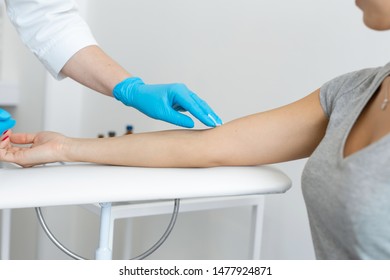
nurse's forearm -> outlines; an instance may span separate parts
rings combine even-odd
[[[129,73],[97,46],[89,46],[82,49],[72,56],[72,57],[65,65],[62,69],[61,73],[86,86],[94,90],[109,96],[112,96],[112,91],[115,86],[126,78],[131,77],[131,74]]]

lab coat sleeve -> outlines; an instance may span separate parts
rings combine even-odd
[[[11,21],[17,30],[22,41],[38,58],[46,68],[56,79],[60,79],[64,78],[60,72],[65,64],[76,52],[85,47],[92,45],[97,45],[96,41],[92,34],[88,25],[79,14],[77,4],[71,0],[6,0],[6,5],[7,13]]]

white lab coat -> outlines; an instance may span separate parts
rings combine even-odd
[[[88,26],[84,20],[79,14],[77,4],[71,0],[5,0],[7,13],[11,21],[17,30],[21,39],[24,43],[38,58],[46,68],[55,78],[60,79],[64,77],[59,73],[67,61],[78,51],[84,47],[97,44]]]

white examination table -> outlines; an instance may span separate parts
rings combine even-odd
[[[68,205],[89,205],[90,210],[98,209],[99,203],[112,202],[133,202],[129,204],[114,204],[106,210],[106,220],[101,222],[99,250],[104,242],[103,238],[107,240],[107,248],[111,251],[113,235],[113,221],[118,218],[152,215],[163,213],[171,213],[173,208],[173,202],[165,200],[181,199],[180,212],[192,211],[249,205],[253,205],[252,234],[253,258],[260,258],[260,245],[263,214],[264,194],[283,193],[291,187],[291,181],[284,173],[273,167],[267,166],[241,167],[189,168],[144,168],[111,166],[88,164],[71,164],[69,165],[51,165],[24,169],[10,165],[0,168],[0,209],[4,209],[2,221],[1,258],[5,259],[9,257],[9,237],[10,209],[17,208],[38,207]],[[110,258],[109,254],[102,257],[97,254],[95,258]]]

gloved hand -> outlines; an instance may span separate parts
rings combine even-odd
[[[12,118],[10,114],[6,111],[0,108],[0,136],[7,130],[11,128],[15,125],[16,121],[13,119]]]
[[[135,77],[131,77],[124,80],[114,87],[113,92],[114,97],[124,103],[125,105],[133,107],[150,117],[156,119],[166,121],[173,124],[189,128],[194,127],[194,121],[189,117],[177,111],[188,111],[207,126],[214,127],[222,124],[221,120],[205,102],[199,98],[196,94],[192,92],[183,84],[169,84],[147,85],[139,78]]]

